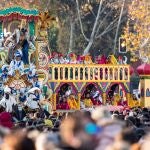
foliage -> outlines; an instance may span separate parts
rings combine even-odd
[[[127,25],[124,30],[124,34],[122,36],[125,40],[126,38],[126,43],[127,49],[133,53],[133,55],[137,56],[137,55],[144,58],[148,56],[150,59],[150,14],[149,16],[150,11],[148,9],[147,5],[145,4],[145,0],[139,0],[141,1],[135,0],[133,0],[131,5],[130,5],[128,13],[129,13],[129,17]]]
[[[72,51],[82,54],[84,50],[88,44],[88,42],[83,35],[80,24],[77,9],[77,5],[76,0],[6,0],[1,0],[2,2],[1,3],[2,7],[8,7],[14,5],[14,4],[22,6],[22,5],[26,8],[36,8],[40,10],[41,11],[48,11],[51,17],[57,17],[59,21],[59,26],[57,26],[58,31],[57,36],[58,34],[57,39],[56,39],[54,31],[50,29],[48,30],[49,36],[49,40],[50,46],[52,50],[59,49],[56,51],[60,51],[64,53],[67,53],[69,49],[69,45],[71,38],[72,37],[73,37],[72,47]],[[120,13],[122,1],[114,0],[103,0],[102,9],[99,16],[96,31],[92,45],[90,48],[90,53],[94,56],[99,55],[97,54],[101,53],[108,55],[111,54],[114,46],[114,40],[116,32],[116,27],[118,22],[118,18]],[[97,14],[100,2],[100,0],[78,0],[79,2],[79,8],[83,27],[83,31],[86,37],[89,39],[93,30],[93,28]],[[127,20],[126,15],[127,12],[125,8],[124,11],[123,16],[121,21],[121,25],[119,29],[119,33],[118,38],[121,34],[122,28],[123,28]],[[71,30],[71,26],[72,22],[74,24],[73,29]],[[56,44],[57,42],[57,45],[54,49],[54,44]],[[51,36],[52,38],[54,40],[51,40]],[[72,31],[72,35],[71,37],[71,32]]]

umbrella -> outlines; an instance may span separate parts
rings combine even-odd
[[[31,88],[28,92],[29,93],[34,93],[36,90],[41,91],[41,89],[37,87],[35,87]]]

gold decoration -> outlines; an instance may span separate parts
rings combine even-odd
[[[25,74],[23,75],[22,76],[18,70],[16,72],[15,70],[15,75],[14,76],[10,76],[9,74],[8,79],[4,84],[5,85],[6,85],[10,87],[11,87],[12,84],[19,83],[17,82],[15,81],[19,81],[21,83],[22,81],[23,85],[24,83],[26,87],[30,86],[33,84],[29,82],[27,78],[27,75]]]
[[[58,18],[54,17],[49,15],[49,12],[43,12],[39,14],[39,19],[38,26],[39,36],[42,37],[47,38],[47,28],[49,28],[53,26],[57,26],[58,24]]]

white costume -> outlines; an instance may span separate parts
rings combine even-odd
[[[31,92],[30,95],[28,97],[26,103],[25,101],[25,105],[26,105],[31,109],[35,109],[39,108],[38,102],[33,100],[37,97],[33,94]]]
[[[16,59],[11,61],[9,71],[10,69],[9,74],[10,75],[14,75],[14,74],[16,70],[19,70],[22,75],[24,72],[24,64],[22,60],[18,61]],[[18,50],[15,55],[15,57],[19,57],[17,56],[21,57],[21,54]]]
[[[1,104],[6,110],[6,112],[10,112],[10,114],[13,110],[13,105],[16,105],[17,103],[15,99],[10,95],[9,95],[9,99],[6,99],[4,96],[0,102],[0,106]],[[4,90],[5,93],[9,93],[10,94],[11,91],[10,88],[6,87]]]
[[[60,64],[65,64],[65,61],[62,56],[61,58],[60,56],[59,60]]]

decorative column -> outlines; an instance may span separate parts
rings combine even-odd
[[[106,103],[107,95],[105,91],[102,95],[103,104],[105,105]]]
[[[150,107],[150,64],[143,64],[137,68],[137,71],[140,77],[140,94],[141,92],[140,101],[140,106],[145,107]]]
[[[81,97],[81,93],[78,93],[78,104],[77,102],[78,106],[78,110],[80,110],[80,103]]]

